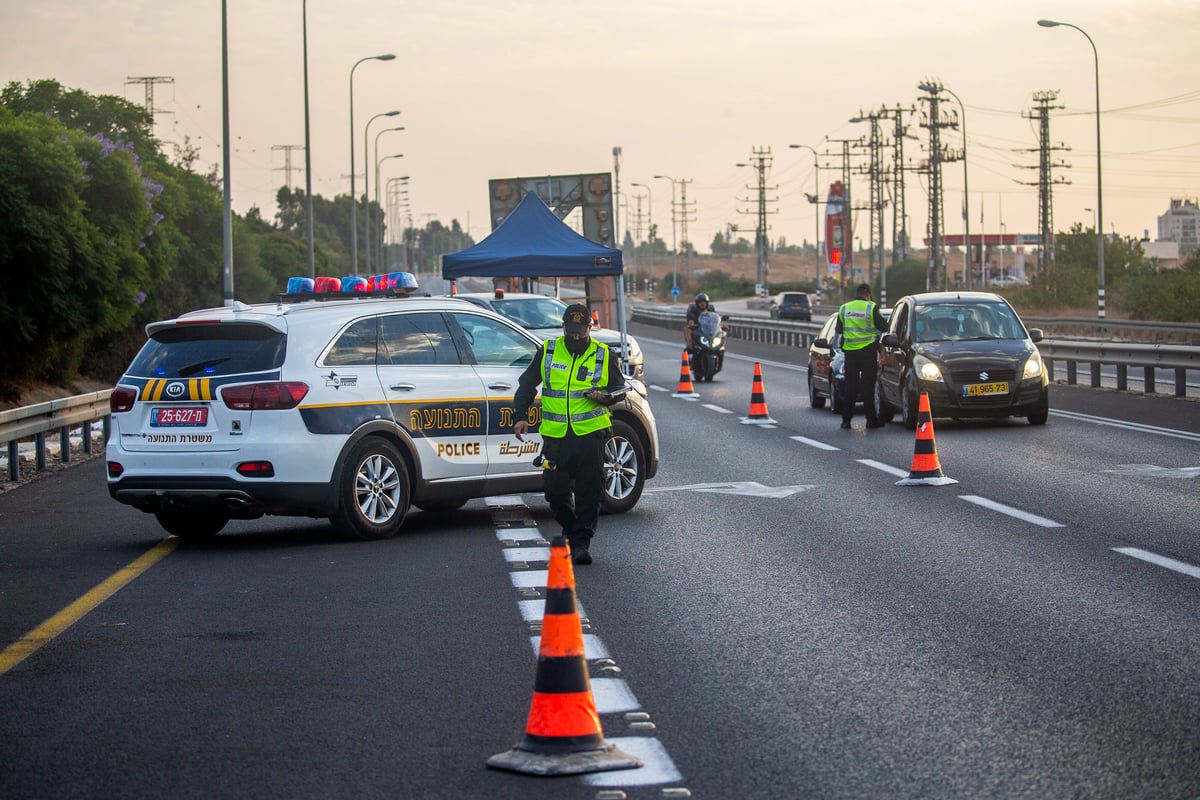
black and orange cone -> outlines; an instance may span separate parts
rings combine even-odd
[[[775,420],[770,417],[766,404],[760,363],[755,361],[754,368],[751,397],[748,416],[741,418],[742,424],[775,424]]]
[[[954,484],[959,482],[944,475],[937,452],[928,393],[921,392],[919,400],[915,447],[909,477],[898,481],[897,486],[929,485],[936,486]]]
[[[600,324],[597,310],[592,310],[592,319],[591,326],[594,328],[599,328]]]
[[[681,366],[679,382],[677,390],[672,396],[692,399],[699,398],[699,394],[695,390],[692,382],[689,355],[688,351],[685,349],[682,354]]]
[[[490,767],[540,776],[576,774],[641,767],[643,762],[607,743],[604,738],[591,689],[584,653],[582,626],[576,605],[575,586],[570,550],[564,537],[560,535],[551,542],[543,620],[534,693],[524,736],[521,742],[510,750],[490,757],[485,763]]]

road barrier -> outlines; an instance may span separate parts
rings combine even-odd
[[[0,411],[0,441],[7,445],[7,481],[20,480],[20,444],[32,438],[35,468],[40,470],[46,467],[47,445],[46,434],[55,431],[59,432],[59,458],[62,463],[69,463],[71,456],[71,430],[76,427],[82,427],[84,453],[90,455],[92,450],[92,424],[97,421],[102,421],[105,442],[108,438],[110,426],[110,389],[48,401],[30,406]]]
[[[1143,393],[1154,394],[1157,388],[1156,370],[1174,370],[1174,396],[1188,397],[1188,376],[1195,378],[1200,374],[1200,346],[1068,338],[1046,338],[1037,344],[1052,381],[1055,376],[1056,361],[1065,367],[1067,384],[1074,385],[1079,383],[1080,364],[1089,373],[1091,387],[1101,387],[1101,366],[1113,366],[1116,371],[1116,389],[1129,392],[1129,370],[1142,370]],[[807,349],[820,331],[821,323],[780,321],[750,317],[739,319],[735,316],[728,321],[730,339],[788,347]],[[632,322],[667,328],[682,328],[682,309],[675,311],[657,307],[642,306],[633,308]],[[1142,323],[1139,327],[1152,327],[1154,323]],[[1026,320],[1027,325],[1036,326],[1036,321]],[[1164,326],[1174,331],[1178,326]]]

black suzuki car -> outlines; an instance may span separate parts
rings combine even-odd
[[[1035,343],[1044,338],[1041,329],[1026,329],[1015,310],[1002,296],[984,292],[943,292],[908,295],[894,305],[887,333],[881,338],[879,371],[875,399],[877,418],[889,422],[898,411],[906,428],[916,429],[920,392],[928,393],[932,416],[960,418],[1026,416],[1031,425],[1043,425],[1049,416],[1048,375]]]

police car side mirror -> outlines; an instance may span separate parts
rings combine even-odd
[[[901,342],[898,336],[892,333],[885,333],[880,340],[883,346],[893,348],[897,348],[901,346]]]

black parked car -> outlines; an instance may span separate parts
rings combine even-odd
[[[1049,416],[1048,375],[1036,344],[1044,335],[1038,328],[1027,329],[1012,306],[1000,295],[983,292],[941,292],[906,296],[894,305],[888,331],[881,339],[879,373],[874,401],[878,418],[889,422],[898,411],[906,428],[916,428],[920,392],[928,393],[932,416],[957,418],[1025,416],[1032,425],[1043,425]]]

